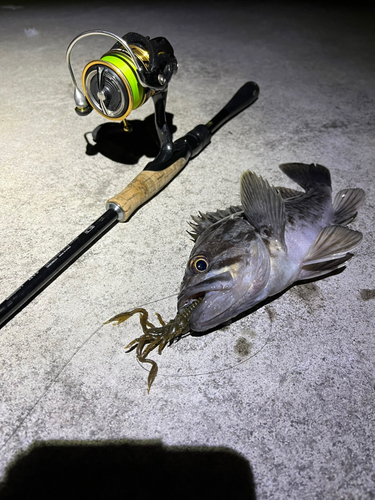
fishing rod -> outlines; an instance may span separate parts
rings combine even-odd
[[[253,82],[245,83],[226,105],[208,123],[199,125],[182,137],[173,142],[165,117],[166,96],[168,83],[177,70],[177,62],[169,42],[161,38],[151,40],[135,33],[131,33],[121,38],[108,32],[94,30],[80,35],[73,40],[67,49],[67,59],[74,86],[74,97],[76,104],[76,112],[83,117],[94,109],[106,118],[124,121],[124,131],[129,134],[130,128],[126,122],[126,118],[134,106],[136,90],[139,96],[144,91],[137,105],[142,105],[151,95],[155,108],[155,125],[159,136],[160,148],[159,154],[118,194],[107,201],[106,212],[67,245],[5,300],[0,305],[0,330],[76,260],[119,222],[127,222],[134,212],[162,189],[185,167],[189,160],[198,155],[211,141],[212,136],[228,121],[253,103],[259,96],[259,86]],[[116,38],[116,45],[102,58],[87,65],[83,73],[84,94],[78,88],[70,63],[70,54],[75,43],[93,33]]]

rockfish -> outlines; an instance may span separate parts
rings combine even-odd
[[[345,227],[357,216],[357,210],[363,203],[365,196],[363,189],[345,189],[337,193],[332,203],[331,179],[329,170],[321,165],[292,163],[280,165],[281,170],[291,179],[303,188],[305,192],[286,188],[273,187],[266,180],[250,171],[242,173],[240,191],[241,205],[203,214],[193,218],[191,235],[195,243],[188,262],[178,298],[179,315],[199,298],[200,302],[195,307],[189,321],[191,331],[201,332],[214,328],[233,319],[266,299],[281,292],[296,282],[323,276],[343,266],[345,262],[353,256],[351,252],[360,242],[363,234]]]

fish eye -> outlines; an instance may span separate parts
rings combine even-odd
[[[208,259],[204,256],[200,255],[195,257],[191,260],[190,265],[191,270],[195,273],[201,273],[207,270],[208,266]]]

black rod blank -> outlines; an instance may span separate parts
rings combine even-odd
[[[107,211],[76,238],[66,246],[20,287],[0,305],[0,329],[8,322],[41,292],[69,266],[84,253],[118,222],[117,212],[111,209]]]
[[[0,329],[28,304],[77,259],[107,232],[116,225],[119,220],[119,214],[115,209],[109,208],[105,213],[56,255],[44,266],[32,276],[0,305]],[[205,125],[199,125],[192,130],[188,134],[174,142],[175,152],[170,161],[175,161],[179,158],[184,158],[187,164],[188,160],[200,153],[204,147],[208,145],[213,134],[228,121],[254,102],[259,94],[259,86],[253,82],[246,82],[214,118]],[[150,162],[144,170],[163,170],[169,167],[169,162],[161,163]]]

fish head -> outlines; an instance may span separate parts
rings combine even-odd
[[[193,302],[195,298],[204,297],[194,310],[190,319],[190,327],[193,331],[202,332],[218,326],[235,317],[259,301],[270,275],[270,259],[266,247],[252,225],[241,215],[236,214],[221,220],[205,230],[197,239],[187,264],[178,299],[178,312],[180,313]]]

